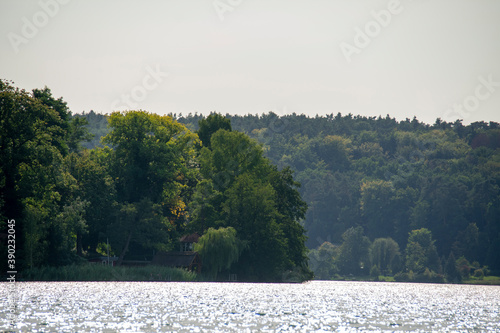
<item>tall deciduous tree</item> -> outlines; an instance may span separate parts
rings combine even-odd
[[[425,228],[421,228],[410,232],[406,249],[406,267],[408,271],[412,271],[417,274],[424,272],[426,268],[438,272],[439,270],[439,259],[432,235],[431,231]]]
[[[204,179],[199,182],[191,204],[192,220],[191,225],[198,228],[219,227],[234,227],[240,238],[248,243],[248,247],[242,254],[240,262],[235,265],[238,272],[248,278],[260,280],[279,280],[284,270],[297,271],[311,277],[307,264],[304,229],[299,222],[304,217],[307,206],[301,199],[297,189],[299,185],[293,178],[291,170],[286,168],[280,171],[264,158],[262,148],[244,133],[220,129],[211,135],[210,148],[205,147],[201,149],[199,158],[201,174]],[[200,232],[204,230],[192,230]]]
[[[452,251],[450,253],[447,260],[445,264],[444,271],[447,281],[451,283],[455,283],[460,282],[462,278],[457,266],[456,260],[454,255]]]
[[[231,125],[230,120],[220,114],[216,113],[212,113],[207,117],[199,120],[198,124],[199,126],[197,133],[201,141],[203,146],[209,148],[211,147],[211,136],[215,133],[220,129],[225,129],[223,130],[231,131],[232,129]]]
[[[316,279],[324,280],[328,280],[333,278],[338,272],[338,268],[335,260],[338,256],[338,247],[328,242],[324,242],[318,249],[314,249],[309,252],[309,266],[313,272]]]
[[[178,123],[168,116],[162,116],[141,111],[130,111],[122,113],[116,112],[112,113],[109,119],[109,124],[112,130],[103,140],[113,146],[113,159],[112,174],[115,180],[118,200],[123,207],[121,211],[125,222],[120,227],[124,232],[120,262],[129,248],[131,240],[145,247],[162,248],[162,242],[155,241],[151,242],[147,241],[148,235],[152,237],[158,235],[158,230],[171,233],[175,230],[177,225],[182,222],[185,216],[185,196],[188,189],[186,185],[193,176],[196,170],[192,167],[197,137],[184,126]],[[154,212],[153,216],[143,215],[145,211]],[[170,240],[165,238],[163,245],[168,244]]]
[[[66,141],[69,130],[69,111],[61,97],[57,100],[53,98],[49,89],[35,90],[31,93],[15,88],[8,81],[0,80],[0,207],[1,225],[8,219],[16,219],[16,242],[19,257],[18,266],[45,263],[56,254],[51,250],[58,247],[59,238],[64,237],[55,221],[62,207],[71,201],[64,195],[71,191],[74,180],[62,163],[63,157],[68,152]]]
[[[287,252],[287,241],[281,228],[277,221],[278,213],[274,204],[275,193],[271,185],[263,182],[249,174],[243,174],[236,179],[232,187],[227,190],[227,199],[223,205],[223,210],[226,215],[226,223],[235,228],[244,241],[248,241],[248,249],[244,251],[238,269],[242,274],[261,280],[273,280],[280,276],[288,263]]]
[[[116,197],[115,180],[111,175],[111,158],[113,153],[110,148],[96,148],[92,150],[84,150],[78,154],[71,153],[65,157],[64,161],[69,171],[76,181],[73,197],[78,197],[90,203],[85,211],[85,220],[88,227],[87,232],[80,235],[82,250],[94,252],[97,247],[99,242],[106,242],[106,237],[110,236],[108,228],[117,212]]]
[[[364,231],[362,227],[358,226],[357,228],[352,227],[345,231],[342,237],[344,241],[339,250],[339,256],[338,261],[340,270],[344,274],[362,275],[367,272],[371,268],[369,255],[370,241],[364,234]]]
[[[0,160],[2,181],[0,183],[2,192],[0,196],[4,202],[2,213],[2,220],[20,217],[22,213],[22,208],[20,194],[16,188],[17,182],[20,177],[20,165],[31,166],[33,161],[40,157],[40,163],[46,165],[51,163],[51,154],[56,152],[51,149],[57,140],[53,133],[60,133],[64,127],[64,122],[55,110],[46,106],[27,92],[13,87],[9,82],[0,80],[0,127]],[[63,145],[56,142],[57,147]],[[39,155],[44,152],[45,157]]]
[[[391,182],[380,180],[375,180],[377,181],[366,182],[361,185],[361,197],[360,201],[362,216],[365,221],[369,233],[377,237],[382,237],[388,235],[394,234],[394,224],[391,215],[393,211],[393,205],[391,199],[394,194],[394,189]]]

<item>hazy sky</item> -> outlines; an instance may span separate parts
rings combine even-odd
[[[13,80],[16,86],[29,90],[47,85],[56,97],[62,96],[74,113],[93,110],[102,113],[127,109],[142,109],[161,114],[197,112],[207,114],[211,111],[234,114],[260,113],[272,111],[280,115],[293,112],[310,115],[335,113],[375,116],[389,114],[399,120],[415,116],[422,121],[433,124],[437,117],[450,121],[460,118],[466,123],[480,120],[500,122],[500,0],[389,0],[302,0],[152,0],[148,1],[46,0],[36,1],[0,0],[0,78]]]

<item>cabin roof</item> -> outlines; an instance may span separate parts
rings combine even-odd
[[[182,236],[179,241],[182,243],[197,243],[200,237],[201,236],[197,233],[193,233],[193,234]]]

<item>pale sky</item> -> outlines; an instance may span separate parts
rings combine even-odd
[[[141,109],[160,114],[197,112],[205,114],[215,111],[225,114],[259,114],[271,111],[281,115],[295,112],[312,116],[334,113],[374,116],[389,114],[399,120],[415,117],[431,125],[439,117],[450,122],[460,117],[466,123],[483,120],[500,122],[500,0],[308,0],[152,0],[146,1],[104,0],[0,0],[0,78],[13,80],[16,86],[29,90],[48,86],[56,97],[63,97],[74,114],[91,110],[109,114],[112,110]]]

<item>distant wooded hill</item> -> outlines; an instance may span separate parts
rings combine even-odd
[[[344,242],[342,236],[349,228],[361,226],[365,235],[372,241],[378,238],[389,237],[395,240],[402,250],[407,246],[409,232],[413,230],[425,228],[431,231],[441,262],[452,252],[456,258],[464,256],[470,262],[478,262],[499,273],[500,269],[500,126],[497,122],[477,122],[464,126],[461,121],[450,123],[439,119],[431,126],[415,119],[399,121],[389,117],[365,117],[339,114],[311,117],[296,114],[279,116],[271,112],[262,115],[230,116],[232,128],[247,134],[261,143],[268,158],[280,168],[289,166],[295,171],[294,178],[302,184],[299,191],[309,208],[304,223],[308,235],[307,246],[314,250],[326,242],[339,245]],[[88,129],[97,136],[84,146],[91,148],[98,145],[99,138],[107,133],[105,116],[91,112],[83,115],[89,122]],[[171,115],[192,130],[197,130],[201,114]]]

